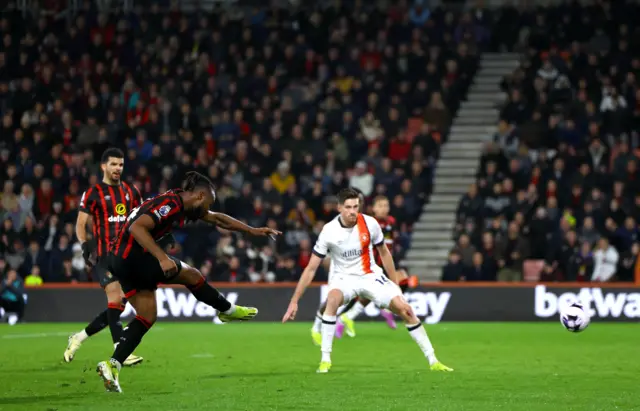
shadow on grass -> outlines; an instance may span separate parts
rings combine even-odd
[[[46,408],[52,410],[57,409],[55,405],[62,403],[66,405],[81,405],[81,403],[73,400],[84,399],[91,399],[92,403],[96,399],[96,395],[103,394],[106,396],[120,397],[120,394],[103,392],[105,391],[100,389],[94,392],[57,394],[45,395],[36,395],[32,394],[27,396],[14,396],[0,397],[0,406],[5,405],[36,404],[45,404],[49,406]],[[173,394],[173,392],[167,391],[160,391],[156,392],[152,391],[145,391],[144,393],[145,397],[167,395]]]
[[[251,377],[259,378],[281,376],[314,376],[318,374],[312,369],[307,370],[299,370],[287,372],[288,371],[262,372],[253,373],[249,372],[232,372],[217,374],[204,375],[198,378],[203,379],[222,379],[245,378],[253,378]],[[328,373],[328,375],[352,375],[354,370],[345,368],[343,369],[333,370]],[[380,369],[373,369],[369,370],[366,370],[366,374],[389,374],[388,371]]]

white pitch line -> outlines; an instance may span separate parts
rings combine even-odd
[[[40,338],[53,337],[68,336],[74,333],[70,331],[68,332],[64,332],[44,333],[40,333],[18,334],[7,334],[2,336],[1,338],[6,339],[11,339],[34,338]]]

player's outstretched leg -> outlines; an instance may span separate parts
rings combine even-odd
[[[105,388],[110,392],[121,392],[119,381],[119,373],[124,362],[133,352],[140,343],[142,339],[147,332],[153,325],[157,318],[157,311],[155,291],[147,290],[139,290],[136,294],[130,297],[130,301],[136,311],[137,315],[123,330],[120,340],[117,344],[110,360],[98,363],[97,371],[104,383]]]
[[[344,299],[343,293],[338,289],[332,289],[329,292],[324,313],[322,317],[322,337],[321,346],[322,358],[317,373],[327,373],[331,367],[331,356],[333,341],[336,329],[337,311],[342,304]]]
[[[95,317],[93,321],[88,324],[83,330],[74,334],[69,337],[67,347],[63,355],[64,361],[68,363],[73,361],[76,352],[81,346],[84,341],[91,336],[99,332],[108,326],[108,309],[103,311]]]
[[[222,322],[241,321],[247,321],[252,319],[256,316],[258,312],[257,308],[251,307],[237,306],[228,301],[219,291],[207,283],[205,279],[199,271],[183,262],[181,262],[182,269],[176,278],[172,280],[173,283],[185,285],[190,291],[196,299],[212,307],[218,311],[218,317]]]
[[[326,307],[326,302],[322,303],[317,312],[311,331],[311,335],[314,345],[319,346],[321,345],[322,338],[321,331],[322,321],[322,317]]]
[[[342,309],[342,313],[339,318],[337,324],[335,337],[341,339],[346,328],[348,337],[355,337],[355,329],[353,320],[357,315],[352,318],[344,315],[358,309],[356,308],[360,305],[362,305],[360,299],[357,297],[348,302]]]
[[[418,318],[415,315],[410,305],[406,302],[402,296],[396,296],[391,300],[390,307],[392,311],[403,319],[411,337],[418,345],[429,362],[431,370],[436,371],[453,371],[453,369],[446,366],[439,361],[435,355],[435,351],[430,341],[425,328]]]

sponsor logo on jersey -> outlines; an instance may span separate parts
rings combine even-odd
[[[158,210],[158,211],[160,215],[161,216],[163,217],[168,215],[171,210],[171,207],[167,205],[163,206]]]
[[[352,249],[344,252],[340,255],[344,258],[359,257],[363,255],[364,253],[365,252],[361,249]]]
[[[120,216],[109,216],[108,221],[108,222],[113,223],[118,223],[125,222],[126,220],[126,216],[122,215],[118,215]]]
[[[126,213],[126,206],[122,203],[118,203],[115,208],[116,213],[119,215],[125,215]]]
[[[535,286],[535,316],[545,318],[557,315],[561,309],[575,302],[579,302],[583,304],[585,311],[592,317],[605,319],[610,317],[617,318],[621,317],[625,318],[640,318],[640,292],[605,292],[600,288],[582,288],[575,292],[568,292],[560,293],[547,290],[547,286],[542,285]]]

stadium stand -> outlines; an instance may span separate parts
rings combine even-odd
[[[577,1],[550,7],[519,11],[508,5],[501,9],[499,19],[510,15],[522,29],[519,42],[495,41],[497,46],[522,50],[522,63],[501,85],[508,97],[501,107],[498,131],[483,153],[477,175],[477,181],[459,202],[455,235],[457,242],[442,273],[443,280],[568,281],[632,281],[640,244],[637,225],[640,214],[640,198],[638,182],[640,98],[637,80],[640,68],[638,30],[633,23],[639,5],[624,1],[601,1],[582,8]]]
[[[451,10],[399,2],[386,11],[360,1],[357,6],[292,12],[284,8],[238,8],[186,14],[174,5],[166,9],[163,2],[107,13],[98,12],[99,2],[84,2],[76,14],[65,12],[61,2],[45,1],[38,15],[12,11],[0,15],[0,119],[0,175],[3,182],[0,205],[0,269],[15,269],[28,283],[93,281],[73,232],[78,203],[85,189],[100,179],[99,154],[111,145],[125,149],[125,177],[147,197],[178,185],[186,170],[195,169],[208,175],[218,187],[218,208],[252,224],[275,226],[287,233],[275,244],[238,236],[194,224],[177,233],[178,244],[172,252],[199,268],[213,281],[295,281],[309,258],[311,246],[322,223],[336,215],[335,191],[350,184],[362,190],[369,199],[382,193],[391,199],[392,213],[400,225],[395,253],[400,260],[410,244],[411,229],[430,193],[432,173],[451,120],[475,70],[479,51],[470,26]]]

